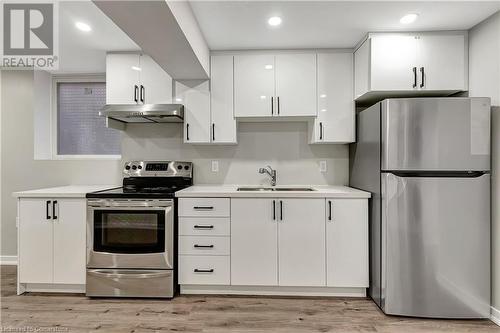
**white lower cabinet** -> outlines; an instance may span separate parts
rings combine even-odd
[[[331,199],[327,198],[326,203],[327,209],[326,214],[327,218],[326,227],[326,240],[327,286],[338,287],[368,287],[369,282],[368,278],[369,274],[368,267],[369,263],[368,254],[368,203],[366,199]]]
[[[56,284],[85,284],[86,254],[86,199],[74,198],[20,198],[18,202],[19,244],[19,283]]]
[[[230,281],[230,261],[229,256],[193,256],[190,255],[186,256],[181,256],[179,262],[179,283],[186,285],[229,285]]]

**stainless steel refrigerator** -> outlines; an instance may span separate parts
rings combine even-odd
[[[387,99],[357,113],[357,142],[350,145],[350,186],[372,192],[370,203],[370,285],[369,294],[381,309],[387,314],[423,317],[456,318],[488,318],[490,312],[490,98],[407,98],[403,99]]]

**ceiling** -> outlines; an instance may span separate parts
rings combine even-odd
[[[60,1],[59,6],[59,69],[56,73],[105,73],[105,55],[107,51],[135,51],[141,49],[98,8],[91,1]],[[83,22],[91,26],[92,31],[88,32],[83,32],[74,27],[77,21]]]
[[[500,9],[500,1],[374,1],[202,1],[190,0],[190,4],[208,44],[211,50],[264,49],[336,48],[352,48],[367,32],[380,31],[396,31],[455,30],[468,29]],[[407,13],[418,13],[419,17],[416,22],[406,25],[400,24],[399,19]],[[284,22],[278,27],[271,27],[266,23],[270,16],[281,16]]]

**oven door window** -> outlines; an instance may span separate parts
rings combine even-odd
[[[130,254],[145,253],[161,253],[165,251],[165,211],[137,210],[130,211],[122,210],[98,210],[94,212],[94,251],[101,252]]]

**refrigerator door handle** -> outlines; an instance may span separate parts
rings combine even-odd
[[[396,176],[401,177],[416,177],[437,178],[476,178],[480,177],[485,174],[490,173],[486,171],[419,171],[393,170],[391,171],[387,171],[384,173],[390,173]]]

